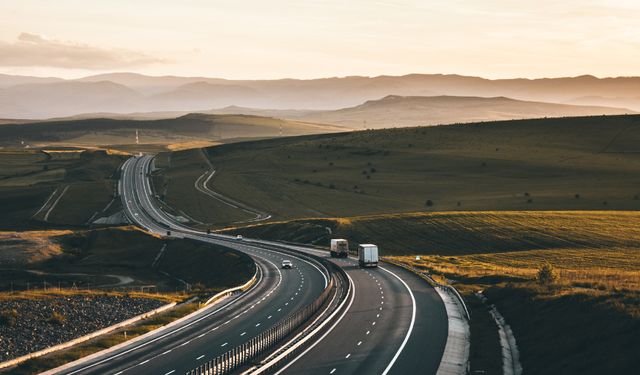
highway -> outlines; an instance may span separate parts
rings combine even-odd
[[[436,291],[423,280],[407,270],[383,262],[376,268],[359,268],[355,257],[331,259],[343,268],[355,283],[355,294],[349,311],[328,335],[315,346],[299,357],[292,360],[289,366],[276,373],[279,374],[436,374],[444,351],[448,333],[448,323],[446,311],[442,301]],[[328,252],[307,249],[301,246],[298,250],[312,252],[329,258]]]
[[[242,294],[231,297],[202,314],[193,317],[170,329],[154,334],[150,338],[108,353],[92,360],[83,362],[52,373],[65,374],[164,374],[170,373],[183,374],[264,332],[279,321],[301,309],[315,299],[327,286],[326,271],[309,262],[276,252],[264,250],[249,243],[231,238],[212,238],[205,239],[209,243],[222,245],[250,255],[255,261],[258,271],[258,280],[252,288]],[[126,214],[136,223],[151,232],[161,234],[168,229],[155,223],[153,218],[166,223],[166,219],[148,196],[148,181],[144,170],[150,161],[148,157],[130,158],[123,166],[121,192]],[[294,267],[286,270],[280,268],[283,258],[292,260]],[[191,237],[190,233],[178,233],[176,237]]]
[[[260,282],[252,289],[209,312],[184,323],[185,328],[170,334],[159,333],[150,343],[117,351],[107,359],[97,360],[87,366],[63,374],[184,374],[207,361],[246,341],[308,303],[322,291],[326,284],[326,276],[316,266],[280,253],[261,249],[260,245],[276,245],[326,258],[344,269],[353,282],[354,292],[349,296],[348,309],[320,340],[300,354],[291,358],[290,362],[277,373],[286,374],[436,374],[447,339],[448,323],[444,304],[434,289],[416,275],[399,267],[383,263],[377,268],[360,269],[355,258],[332,259],[328,252],[305,247],[250,239],[236,240],[230,236],[212,234],[208,236],[180,224],[157,207],[153,200],[147,174],[153,156],[142,156],[129,159],[124,165],[120,188],[126,215],[137,225],[153,233],[164,235],[171,231],[171,237],[205,239],[210,243],[223,245],[250,255],[261,271]],[[293,259],[294,268],[290,270],[278,269],[283,258]]]

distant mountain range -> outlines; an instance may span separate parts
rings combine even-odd
[[[0,119],[43,119],[81,115],[94,118],[93,113],[109,116],[136,113],[135,117],[150,112],[175,113],[197,112],[220,113],[221,109],[240,111],[251,111],[258,116],[268,113],[316,121],[346,121],[360,128],[364,121],[374,124],[381,111],[372,116],[364,113],[375,101],[383,99],[377,106],[392,106],[390,98],[402,98],[403,103],[420,101],[416,97],[433,97],[428,101],[421,101],[422,110],[410,109],[417,115],[425,111],[431,120],[438,123],[465,122],[471,119],[494,119],[595,114],[631,113],[640,110],[640,77],[597,78],[592,76],[546,79],[516,79],[492,80],[469,76],[413,74],[404,76],[352,77],[305,80],[290,79],[272,80],[229,80],[200,77],[153,77],[130,73],[115,73],[87,77],[77,80],[0,75]],[[589,106],[581,109],[544,105],[540,102]],[[415,119],[408,122],[419,124],[426,120]],[[451,114],[437,116],[438,111]],[[321,117],[316,111],[326,112]],[[525,105],[525,101],[538,103]]]

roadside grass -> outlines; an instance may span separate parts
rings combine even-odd
[[[503,374],[501,362],[502,360],[502,354],[497,325],[489,312],[482,302],[472,293],[464,293],[465,298],[472,317],[469,321],[470,334],[471,338],[469,354],[470,369],[469,374],[476,374],[499,375]]]
[[[141,323],[133,327],[127,329],[121,330],[116,333],[91,341],[87,344],[77,346],[58,354],[31,359],[18,365],[17,367],[1,372],[7,375],[31,375],[41,373],[95,353],[122,343],[132,339],[168,324],[193,312],[198,309],[198,303],[191,303],[187,305],[173,309],[163,314],[145,320]]]
[[[636,291],[620,291],[616,292],[592,290],[580,291],[560,285],[546,286],[526,282],[524,283],[503,283],[486,289],[484,293],[498,308],[513,330],[520,352],[520,358],[525,374],[580,374],[584,375],[597,374],[627,374],[636,373],[640,364],[637,338],[640,333],[640,294]]]

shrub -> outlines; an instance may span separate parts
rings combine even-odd
[[[358,186],[356,185],[355,184],[353,188],[355,189],[358,189]]]
[[[367,174],[367,171],[366,170],[361,173],[363,174]]]
[[[0,313],[0,325],[11,326],[15,325],[15,319],[18,315],[16,310],[7,310]]]
[[[66,318],[62,315],[59,314],[55,312],[53,312],[49,318],[48,317],[47,322],[51,324],[55,324],[62,325],[66,320]]]
[[[530,196],[530,195],[527,191],[526,193],[525,191],[524,196]]]
[[[532,199],[531,198],[527,200],[527,203],[532,203]]]
[[[575,194],[575,199],[579,199],[580,197],[580,195],[579,194]]]
[[[333,166],[333,163],[331,162],[328,164],[331,166]]]
[[[542,285],[546,285],[554,283],[557,278],[557,276],[555,273],[553,267],[548,263],[546,263],[540,267],[537,274],[537,279],[538,283]]]
[[[426,206],[431,207],[434,203],[433,204],[432,200],[427,200],[426,202]]]
[[[367,175],[367,179],[370,179],[370,175]]]
[[[375,168],[371,168],[370,172],[373,173],[377,172],[376,171],[376,169]]]
[[[484,161],[482,164],[482,167],[486,167],[486,163]]]
[[[329,187],[330,189],[334,189],[336,187],[332,184],[330,184]]]

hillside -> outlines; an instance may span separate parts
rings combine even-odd
[[[326,124],[308,123],[292,120],[286,120],[246,115],[222,115],[189,114],[176,118],[156,120],[120,120],[100,118],[18,124],[9,124],[0,126],[0,147],[16,148],[61,146],[117,148],[122,149],[118,145],[131,145],[136,148],[136,130],[138,130],[140,144],[169,144],[195,142],[219,142],[231,139],[280,137],[280,128],[284,136],[325,133],[350,130],[348,128]]]
[[[490,98],[470,97],[434,96],[430,97],[420,96],[401,96],[391,95],[379,100],[368,101],[360,106],[333,111],[315,112],[294,118],[369,129],[412,126],[417,126],[501,120],[553,117],[637,113],[626,109],[592,106],[583,106],[522,101],[501,97]]]
[[[505,121],[455,125],[362,131],[306,138],[284,139],[254,143],[250,142],[209,147],[207,151],[217,172],[208,186],[234,199],[273,215],[273,221],[310,217],[343,217],[395,213],[445,211],[475,211],[640,210],[640,178],[636,172],[640,167],[640,116],[628,115]],[[207,223],[219,222],[215,216],[224,213],[211,211],[196,219]],[[195,155],[193,173],[193,182],[201,173],[201,155]],[[185,155],[181,170],[186,171],[189,158]],[[181,195],[181,191],[173,190],[168,195]],[[163,173],[170,175],[175,172],[168,169]],[[182,154],[174,152],[172,160]]]

